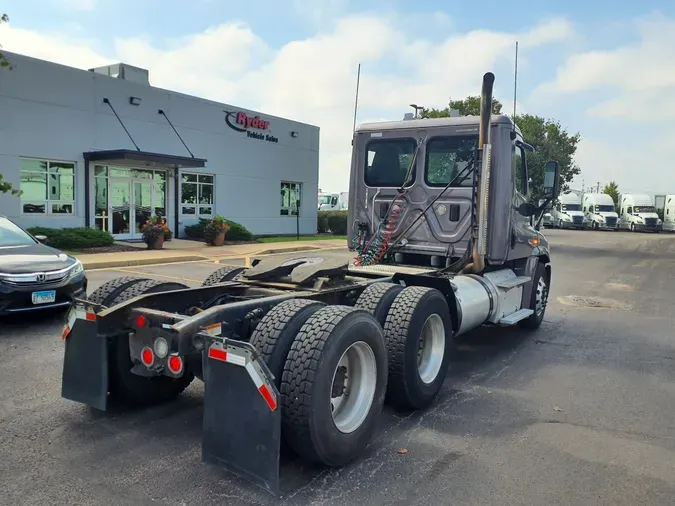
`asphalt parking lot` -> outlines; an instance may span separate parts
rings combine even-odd
[[[274,497],[201,462],[201,419],[202,385],[196,380],[177,401],[143,411],[102,413],[60,398],[62,315],[33,315],[0,323],[0,503],[16,505],[77,504],[95,505],[382,504],[542,505],[563,504],[674,504],[675,492],[675,341],[672,300],[675,289],[675,235],[563,230],[546,230],[554,254],[552,291],[545,320],[539,331],[480,329],[456,342],[451,369],[441,395],[430,409],[404,416],[386,409],[379,435],[359,461],[339,470],[312,469],[292,460],[282,461],[282,497]],[[113,277],[138,274],[197,285],[222,263],[194,262],[89,272],[90,290]],[[349,258],[348,251],[331,250],[319,254]],[[244,265],[244,259],[226,261],[229,265]]]

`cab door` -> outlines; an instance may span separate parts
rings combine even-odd
[[[533,234],[533,228],[531,223],[532,217],[522,215],[517,209],[524,203],[528,202],[529,192],[529,182],[526,158],[524,149],[517,139],[512,144],[512,180],[514,190],[512,200],[512,222],[510,242],[510,257],[518,258],[527,254],[531,248],[528,243],[529,239]]]

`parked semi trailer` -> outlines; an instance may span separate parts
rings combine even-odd
[[[196,377],[204,382],[202,460],[220,466],[273,492],[279,488],[280,441],[308,461],[327,466],[342,466],[358,458],[374,436],[385,399],[398,409],[424,409],[433,402],[445,381],[452,338],[483,325],[539,327],[544,316],[551,282],[551,258],[547,240],[539,231],[542,209],[559,194],[559,166],[554,161],[541,168],[527,168],[525,151],[532,149],[509,117],[490,114],[494,76],[488,72],[483,78],[480,116],[363,124],[355,131],[350,181],[349,238],[355,261],[343,262],[314,257],[285,261],[255,261],[250,269],[225,267],[214,272],[196,289],[174,282],[124,277],[107,282],[71,309],[62,336],[65,342],[61,396],[105,411],[114,399],[145,406],[177,397]],[[535,206],[528,201],[528,171],[544,169],[545,206]]]

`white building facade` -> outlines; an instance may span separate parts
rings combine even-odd
[[[218,214],[245,226],[255,235],[295,234],[299,223],[300,234],[314,234],[317,230],[319,127],[309,125],[150,86],[148,71],[122,64],[86,71],[5,52],[14,69],[0,69],[0,175],[24,193],[20,197],[0,193],[0,213],[24,226],[67,227],[94,227],[108,231],[120,240],[141,239],[141,227],[149,216],[163,216],[176,237],[184,237],[184,227]]]

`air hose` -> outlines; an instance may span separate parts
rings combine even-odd
[[[367,243],[363,246],[358,242],[358,238],[355,238],[355,248],[358,254],[354,260],[354,266],[366,266],[375,264],[381,262],[388,250],[399,220],[402,215],[406,205],[406,200],[402,198],[404,192],[399,192],[393,200],[385,218],[381,220],[378,228]]]

